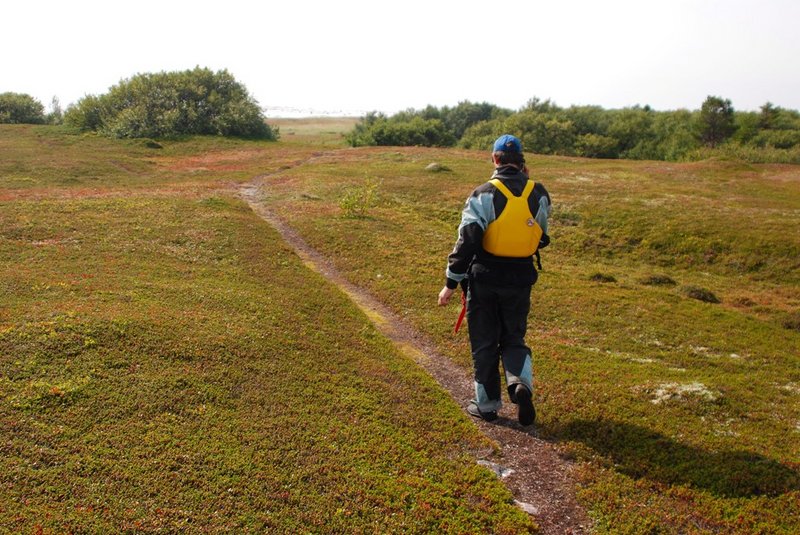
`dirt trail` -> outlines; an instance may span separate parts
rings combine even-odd
[[[525,429],[517,423],[514,406],[506,402],[497,421],[490,423],[475,420],[481,431],[502,446],[500,453],[489,453],[477,461],[495,471],[514,495],[519,506],[534,516],[544,534],[577,534],[590,532],[591,521],[576,500],[574,491],[575,485],[571,476],[572,464],[560,457],[553,445],[537,437],[535,429]],[[294,249],[306,266],[323,275],[348,295],[370,319],[382,333],[395,343],[398,348],[417,362],[464,408],[473,395],[473,383],[470,375],[450,360],[437,352],[430,342],[404,322],[401,318],[363,289],[347,281],[324,256],[309,246],[292,228],[270,211],[263,199],[263,193],[269,189],[271,174],[258,176],[240,188],[240,195],[258,215],[271,224]]]

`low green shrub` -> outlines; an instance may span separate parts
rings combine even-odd
[[[589,277],[589,281],[590,280],[594,282],[607,283],[613,283],[618,281],[613,275],[596,272]]]
[[[709,290],[695,286],[686,286],[681,288],[681,292],[688,297],[707,303],[718,304],[721,302],[715,294]]]
[[[339,205],[342,210],[345,217],[352,218],[364,217],[368,215],[369,210],[375,205],[378,197],[378,192],[381,182],[377,179],[371,178],[366,180],[362,187],[355,187],[346,189],[339,201]]]

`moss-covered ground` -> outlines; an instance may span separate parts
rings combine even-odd
[[[553,197],[552,246],[542,252],[544,269],[534,292],[528,335],[533,350],[539,429],[580,465],[580,494],[602,533],[795,533],[800,531],[800,216],[800,170],[796,166],[744,164],[725,160],[679,163],[590,160],[533,156],[528,157],[532,176],[545,184]],[[356,283],[369,289],[438,343],[439,350],[470,369],[466,335],[452,336],[457,308],[437,309],[434,300],[444,280],[445,259],[455,240],[460,210],[468,193],[492,172],[488,154],[470,151],[411,148],[366,148],[331,154],[270,177],[266,197],[273,208]],[[347,217],[339,203],[347,191],[379,182],[378,201],[360,217]],[[433,161],[450,170],[435,173],[424,170]]]
[[[471,452],[491,447],[441,389],[383,339],[343,296],[311,271],[235,195],[239,184],[265,175],[264,201],[355,283],[368,289],[434,341],[440,351],[469,370],[467,334],[451,335],[457,309],[434,306],[464,199],[491,171],[488,153],[412,148],[345,148],[334,124],[285,122],[280,143],[204,138],[162,142],[159,150],[140,142],[72,135],[53,127],[0,126],[0,448],[0,525],[12,532],[204,531],[349,532],[517,532],[535,528],[488,471],[476,466]],[[724,160],[685,163],[604,161],[528,156],[532,177],[545,183],[553,198],[552,247],[543,251],[544,270],[534,290],[528,335],[533,350],[539,432],[578,464],[578,492],[601,533],[793,533],[800,531],[800,171],[796,166],[743,164]],[[376,202],[348,218],[339,202],[364,184],[378,184]],[[449,170],[433,173],[424,168],[434,160]]]
[[[236,185],[257,175],[287,169],[308,158],[327,143],[339,143],[338,136],[307,137],[319,143],[268,143],[202,138],[160,142],[162,148],[149,148],[144,141],[118,141],[70,134],[55,127],[0,126],[0,500],[0,531],[14,533],[266,532],[283,533],[489,532],[512,533],[535,531],[535,522],[513,504],[512,496],[488,470],[475,464],[475,453],[493,447],[438,385],[385,339],[341,292],[306,267],[270,227],[236,197]]]

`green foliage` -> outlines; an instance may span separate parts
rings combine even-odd
[[[362,186],[349,188],[344,193],[339,202],[339,205],[346,217],[352,218],[363,217],[367,216],[370,210],[376,203],[381,182],[380,180],[373,178],[367,178]]]
[[[464,148],[477,150],[490,151],[496,138],[503,134],[504,130],[504,120],[496,119],[489,121],[483,121],[469,127],[459,141],[459,146]]]
[[[452,146],[456,140],[447,130],[443,122],[439,119],[426,119],[417,115],[400,114],[389,119],[384,114],[370,113],[362,120],[347,137],[348,143],[352,146],[376,145],[383,146]]]
[[[612,119],[609,128],[609,135],[617,140],[621,157],[632,157],[636,159],[648,158],[652,155],[644,147],[650,145],[654,137],[652,129],[655,114],[652,110],[639,107],[611,111]]]
[[[730,100],[714,96],[708,96],[702,105],[697,121],[697,134],[700,140],[707,146],[714,148],[730,137],[734,132],[736,127],[734,119],[734,110]]]
[[[435,146],[444,147],[453,146],[469,127],[477,123],[495,118],[509,116],[509,111],[487,103],[473,103],[465,101],[452,108],[447,107],[439,108],[429,106],[419,111],[412,109],[400,112],[390,117],[373,111],[363,117],[346,138],[350,146],[386,145],[403,146]]]
[[[378,112],[369,112],[361,119],[345,137],[348,144],[353,147],[377,145],[371,133],[372,127],[380,121],[384,121],[387,119],[386,115]]]
[[[30,95],[10,92],[0,94],[0,124],[45,124],[44,107],[40,102]]]
[[[592,158],[613,158],[617,156],[618,152],[618,144],[617,140],[611,137],[590,133],[577,136],[575,146],[576,154],[580,156]]]
[[[575,133],[579,136],[590,134],[603,136],[607,136],[612,118],[611,114],[606,110],[598,106],[572,106],[560,112],[561,115],[572,123],[575,129]]]
[[[466,130],[471,126],[480,122],[509,116],[511,112],[485,102],[481,103],[472,103],[468,101],[463,101],[453,108],[443,108],[441,113],[444,124],[456,140],[461,138]]]
[[[595,158],[611,158],[680,160],[698,146],[694,133],[693,117],[689,111],[656,112],[647,107],[636,107],[617,110],[604,110],[600,107],[586,106],[575,106],[565,109],[560,108],[551,102],[532,99],[521,111],[507,118],[481,122],[469,128],[459,142],[460,147],[487,150],[496,137],[506,132],[515,133],[522,141],[526,151],[542,154],[573,155]]]
[[[532,109],[523,111],[510,117],[502,123],[506,132],[519,132],[519,137],[526,151],[541,154],[550,154],[569,155],[574,154],[575,134],[574,128],[571,122],[556,115],[549,115]]]
[[[99,131],[103,126],[103,121],[104,109],[107,105],[101,98],[93,95],[88,95],[80,99],[77,105],[69,106],[64,115],[64,123],[81,131]],[[109,110],[106,114],[111,114]]]
[[[377,145],[390,146],[449,146],[454,143],[454,139],[446,130],[440,119],[423,119],[419,117],[415,117],[408,121],[383,121],[376,124],[373,128],[371,134]]]
[[[760,119],[759,114],[752,112],[739,112],[735,114],[735,131],[731,139],[739,144],[748,143],[759,133],[760,125]]]
[[[718,97],[708,97],[699,112],[682,109],[671,111],[656,111],[645,105],[608,111],[598,106],[573,106],[563,109],[551,101],[533,98],[515,113],[484,103],[478,104],[463,102],[453,108],[429,106],[420,111],[406,110],[390,117],[374,112],[364,116],[346,138],[352,146],[379,145],[429,145],[448,146],[454,143],[464,148],[488,151],[499,134],[512,133],[521,139],[526,152],[539,154],[574,155],[592,158],[616,158],[678,161],[700,159],[717,156],[731,157],[753,162],[794,162],[794,149],[800,146],[800,113],[765,104],[759,112],[735,112],[729,100]],[[441,121],[446,131],[443,135],[435,121]]]
[[[144,137],[161,138],[185,135],[214,135],[275,140],[278,132],[268,126],[258,104],[248,93],[245,87],[234,79],[226,70],[216,72],[198,67],[187,71],[137,75],[120,83],[101,96],[87,96],[66,111],[65,123],[81,130],[94,130],[116,138],[137,138]]]
[[[751,144],[757,147],[770,147],[780,149],[788,149],[800,145],[800,129],[796,130],[762,130],[750,140]]]
[[[800,113],[796,110],[789,110],[775,106],[771,103],[767,101],[760,109],[758,125],[760,129],[769,130],[796,130],[800,129]]]
[[[59,125],[63,123],[63,110],[60,103],[59,99],[54,95],[51,102],[51,111],[47,114],[46,119],[47,124],[55,125]]]

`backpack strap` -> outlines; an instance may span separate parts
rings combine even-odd
[[[507,199],[514,197],[521,197],[527,199],[532,192],[535,186],[535,182],[529,179],[526,184],[522,192],[519,196],[513,194],[503,183],[500,179],[495,178],[489,181],[493,185],[500,191],[502,192]]]

